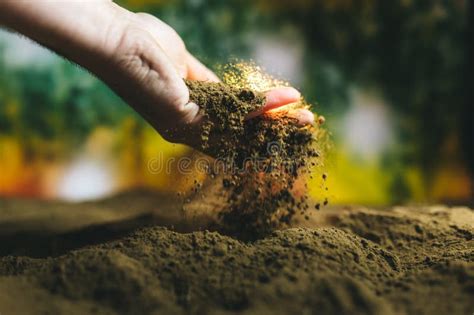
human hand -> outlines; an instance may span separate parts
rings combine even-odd
[[[198,142],[196,130],[199,126],[200,118],[198,114],[199,108],[196,104],[189,102],[189,92],[181,78],[204,81],[218,81],[217,76],[204,66],[188,52],[182,40],[174,30],[158,19],[145,13],[138,13],[131,16],[128,25],[124,28],[122,36],[112,58],[116,63],[112,72],[120,71],[121,75],[114,75],[107,80],[114,89],[120,95],[140,113],[168,140],[172,142],[179,142],[194,145]],[[298,101],[301,94],[293,88],[285,87],[271,90],[266,93],[267,101],[264,107],[257,112],[249,114],[249,119],[269,110]],[[300,110],[294,114],[301,124],[310,124],[315,119],[309,110]],[[138,94],[132,91],[141,91]]]
[[[155,17],[145,13],[133,13],[122,8],[110,1],[100,0],[86,2],[64,1],[59,6],[53,2],[30,2],[7,0],[0,12],[0,22],[51,48],[84,67],[99,77],[141,115],[168,141],[195,145],[200,119],[198,105],[189,101],[189,91],[182,79],[210,81],[218,81],[217,77],[188,52],[182,40],[172,28]],[[298,101],[300,93],[292,88],[279,88],[266,92],[267,102],[264,108],[256,113],[250,113],[249,119],[267,110]],[[303,124],[312,123],[314,119],[310,111],[301,110],[294,115]]]

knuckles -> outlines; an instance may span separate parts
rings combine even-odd
[[[121,36],[114,52],[110,59],[120,70],[128,72],[132,74],[138,74],[145,68],[149,66],[144,58],[144,51],[146,43],[150,41],[149,40],[146,35],[138,29],[129,26],[125,28]]]
[[[168,59],[151,61],[157,52],[152,49],[161,49],[152,33],[147,32],[146,28],[150,28],[150,23],[155,23],[165,34],[165,38],[173,39],[171,45],[177,45],[179,50],[185,51],[184,43],[172,28],[152,16],[140,12],[137,17],[142,19],[143,24],[131,23],[124,28],[109,58],[112,65],[122,74],[121,84],[114,84],[115,87],[123,91],[116,91],[131,105],[150,122],[165,140],[174,143],[182,143],[189,144],[190,137],[189,130],[194,128],[193,123],[197,114],[185,105],[189,102],[189,92],[183,81],[175,76],[171,76],[160,66],[160,62],[169,62]],[[115,81],[120,78],[116,77],[110,80]]]

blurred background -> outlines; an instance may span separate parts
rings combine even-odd
[[[332,143],[326,162],[330,202],[334,204],[357,204],[378,205],[433,202],[472,205],[474,200],[473,59],[472,35],[473,23],[472,5],[467,0],[425,1],[403,0],[331,0],[230,0],[125,0],[117,2],[131,10],[150,12],[172,26],[183,38],[189,50],[213,69],[234,59],[253,60],[267,71],[297,87],[313,106],[313,110],[326,117]],[[165,159],[192,154],[186,147],[167,143],[105,86],[87,72],[17,35],[0,31],[0,195],[41,198],[56,198],[76,201],[97,198],[121,191],[144,187],[169,192],[186,185],[187,180],[176,174],[149,172],[150,161],[157,157]],[[321,191],[312,188],[315,197]]]

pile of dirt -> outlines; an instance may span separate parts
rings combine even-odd
[[[216,173],[220,174],[221,188],[218,193],[226,195],[219,213],[219,225],[228,232],[245,239],[254,239],[267,234],[283,225],[288,225],[297,212],[303,213],[308,210],[307,197],[304,193],[298,195],[292,192],[296,180],[309,173],[311,167],[315,165],[320,154],[315,145],[318,126],[298,126],[298,120],[288,115],[288,110],[263,114],[248,120],[248,114],[259,109],[264,105],[265,97],[263,93],[247,88],[241,88],[221,83],[186,81],[190,91],[190,100],[199,105],[203,119],[201,131],[201,149],[216,159],[208,171],[214,177]],[[290,105],[292,111],[307,107],[304,101]]]
[[[423,208],[397,208],[383,211],[360,208],[352,209],[329,209],[321,212],[327,221],[317,226],[309,220],[304,227],[276,231],[267,237],[253,242],[243,242],[216,232],[203,231],[188,233],[180,233],[161,227],[144,228],[116,240],[71,251],[57,257],[31,258],[23,256],[5,256],[0,259],[0,313],[5,314],[206,314],[283,314],[298,313],[341,314],[470,314],[474,309],[474,211],[466,208],[427,207]],[[42,211],[49,211],[45,203]]]

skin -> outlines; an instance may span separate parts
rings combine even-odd
[[[196,146],[198,136],[197,131],[202,118],[198,114],[198,106],[189,101],[189,92],[182,79],[209,81],[218,81],[217,76],[189,53],[179,35],[169,26],[153,16],[145,13],[133,13],[108,0],[56,0],[2,0],[0,7],[0,25],[24,35],[83,67],[103,81],[151,124],[168,141]],[[296,89],[286,87],[271,90],[266,93],[267,100],[264,109],[249,115],[250,119],[268,110],[298,101],[300,94]],[[313,114],[305,109],[292,114],[302,125],[314,123]]]

